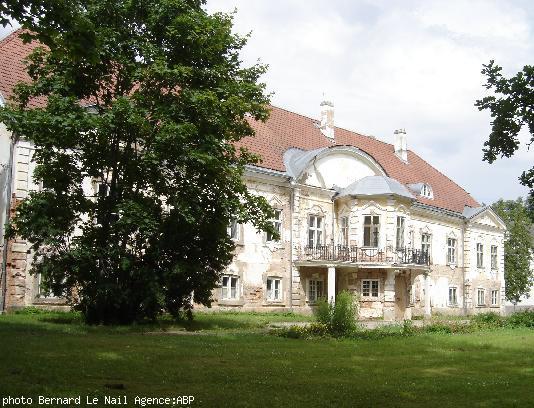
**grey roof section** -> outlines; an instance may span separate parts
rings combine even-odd
[[[347,196],[376,196],[385,195],[387,196],[392,195],[407,198],[415,201],[415,197],[410,193],[406,187],[396,180],[386,176],[367,176],[351,184],[341,191],[338,196],[340,197]]]
[[[299,177],[301,173],[305,170],[311,160],[316,156],[323,151],[329,149],[326,147],[308,151],[296,148],[291,148],[284,152],[283,158],[285,167],[287,172],[290,177],[295,178]]]
[[[489,206],[483,206],[474,208],[472,207],[465,206],[462,214],[465,218],[470,219],[474,217],[489,208]]]

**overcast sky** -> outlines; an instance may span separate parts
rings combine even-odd
[[[528,190],[519,184],[518,177],[522,171],[532,166],[534,151],[527,151],[524,141],[520,151],[511,159],[502,159],[491,165],[482,161],[482,148],[490,129],[488,112],[479,112],[474,106],[475,100],[485,95],[484,78],[480,72],[482,64],[494,59],[511,75],[527,64],[534,64],[534,3],[529,0],[506,1],[472,0],[456,1],[301,0],[208,0],[208,11],[236,11],[235,30],[240,33],[253,33],[242,55],[245,64],[250,65],[258,60],[269,65],[269,71],[263,78],[273,95],[272,104],[318,119],[323,93],[334,102],[336,125],[370,135],[391,143],[394,129],[406,128],[409,147],[472,194],[479,201],[488,204],[502,197],[508,199],[527,194]],[[0,28],[0,37],[6,32]]]

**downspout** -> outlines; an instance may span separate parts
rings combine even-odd
[[[17,141],[17,137],[15,133],[13,133],[11,139],[8,170],[7,189],[7,199],[5,225],[8,225],[9,221],[10,221],[12,192],[12,185],[14,169],[14,155],[15,145]],[[4,242],[2,258],[2,267],[0,271],[1,275],[1,281],[0,285],[2,289],[0,296],[0,313],[3,313],[5,310],[7,290],[7,265],[8,245],[9,241],[6,237],[5,230],[3,238]]]
[[[466,280],[465,261],[465,240],[464,242],[465,237],[466,221],[464,220],[462,224],[461,234],[462,252],[462,258],[463,288],[463,312],[465,317],[467,314],[466,290],[466,283],[465,278]]]
[[[292,178],[289,183],[290,193],[290,242],[289,265],[289,273],[290,271],[289,288],[290,311],[293,312],[293,266],[294,268],[293,261],[293,222],[294,202],[295,192],[294,194],[295,183]]]

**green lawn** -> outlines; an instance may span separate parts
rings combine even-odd
[[[134,406],[134,396],[162,396],[192,395],[196,398],[191,406],[280,406],[445,407],[487,407],[534,406],[534,329],[499,329],[468,334],[422,334],[411,337],[393,337],[376,340],[338,340],[332,339],[298,340],[271,336],[261,329],[269,322],[306,320],[302,316],[254,314],[201,314],[185,334],[167,321],[158,326],[141,326],[126,328],[85,327],[72,314],[0,315],[0,396],[81,396],[128,396],[128,406]]]

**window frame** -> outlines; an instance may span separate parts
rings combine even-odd
[[[282,291],[282,278],[273,276],[269,276],[266,280],[266,300],[269,302],[280,302],[283,300]],[[269,289],[269,284],[271,281],[271,289]],[[276,282],[278,282],[278,288],[276,288]],[[278,296],[275,294],[278,293]]]
[[[451,306],[455,307],[458,306],[458,287],[456,286],[449,286],[448,293],[448,305]],[[451,294],[453,294],[452,299],[451,298]]]
[[[491,292],[491,301],[490,305],[493,307],[499,306],[499,289],[492,289]],[[494,301],[495,299],[495,303]]]
[[[368,279],[363,279],[362,278],[360,288],[361,286],[361,294],[362,298],[371,299],[379,299],[380,297],[380,279],[376,279],[370,278]],[[365,283],[369,281],[368,291],[368,295],[365,295]],[[374,290],[373,285],[375,282],[376,284],[376,296],[373,295]]]
[[[278,208],[274,208],[275,216],[276,217],[269,220],[275,229],[279,233],[280,239],[276,240],[273,237],[270,233],[266,233],[266,242],[280,242],[282,239],[282,218],[283,210]],[[277,214],[278,218],[276,218]]]
[[[490,248],[490,259],[491,269],[493,270],[497,270],[498,268],[498,246],[496,245],[491,245]]]
[[[457,238],[447,237],[447,265],[456,265],[457,263]],[[453,245],[451,245],[451,241],[453,241]]]
[[[396,225],[396,248],[397,250],[402,249],[405,247],[405,233],[406,217],[404,216],[397,216]],[[399,224],[399,220],[400,222],[401,220],[400,225]]]
[[[240,298],[239,282],[240,280],[238,275],[226,274],[221,276],[221,295],[220,300],[228,301],[235,300],[239,300]],[[235,296],[232,297],[232,281],[235,280]],[[229,281],[225,287],[224,280],[226,279]],[[226,289],[226,298],[224,295]]]
[[[363,236],[363,247],[368,248],[378,248],[380,245],[380,215],[373,215],[369,214],[364,216],[364,220],[363,227],[364,225]],[[368,231],[368,241],[366,244],[366,231]],[[368,217],[370,221],[369,225],[366,222]],[[378,219],[377,223],[373,222]]]
[[[484,247],[483,243],[476,242],[476,252],[477,264],[476,262],[477,268],[484,268]]]
[[[308,303],[316,303],[320,298],[324,296],[324,279],[320,278],[309,278],[307,281],[307,289],[308,289],[306,294],[307,298]],[[311,296],[312,292],[312,286],[315,286],[314,287],[314,297]],[[318,291],[319,287],[320,285],[320,291],[319,289]],[[313,285],[312,284],[313,281]]]
[[[432,234],[427,232],[422,232],[421,235],[421,250],[424,255],[425,251],[425,246],[429,247],[426,253],[429,258],[431,253],[432,247]],[[428,237],[428,241],[425,241],[424,237]]]
[[[482,307],[486,306],[485,292],[486,292],[484,288],[477,288],[477,306]],[[481,298],[481,293],[482,295],[482,303],[480,302]]]
[[[348,215],[344,215],[339,218],[339,219],[340,243],[340,244],[344,246],[348,246],[349,244],[349,227],[350,223]]]
[[[233,241],[237,242],[241,241],[241,224],[236,221],[238,220],[235,219],[231,220],[229,226],[228,224],[227,231],[228,235]],[[235,237],[233,236],[234,234],[232,233],[233,225],[235,225]]]
[[[307,243],[308,247],[313,248],[323,245],[322,243],[324,234],[324,216],[317,214],[309,214],[308,217],[308,230]],[[314,221],[312,226],[312,220]],[[316,225],[320,224],[320,226]],[[320,221],[320,223],[317,222]]]

